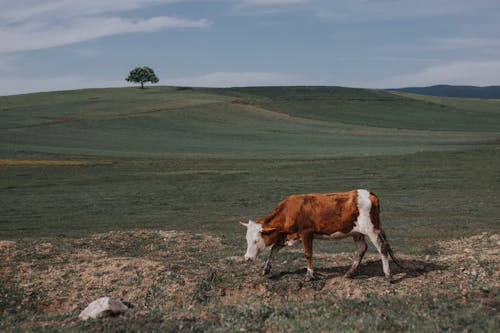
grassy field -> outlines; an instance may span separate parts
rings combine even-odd
[[[2,97],[0,104],[1,123],[0,142],[0,153],[8,158],[23,152],[87,155],[109,157],[186,157],[290,159],[307,159],[339,156],[384,155],[448,149],[467,143],[496,139],[500,130],[500,117],[497,105],[492,107],[491,101],[477,101],[472,104],[464,102],[464,109],[459,109],[448,99],[426,101],[378,91],[332,88],[274,88],[214,90],[176,90],[172,88],[152,88],[142,91],[134,88],[124,89],[88,90]]]
[[[0,97],[0,331],[135,331],[270,331],[420,331],[499,331],[498,234],[500,230],[500,102],[436,97],[332,87],[292,87],[213,89],[187,89],[160,87],[142,90],[134,88],[85,90]],[[369,187],[381,197],[382,222],[393,247],[411,269],[397,272],[398,283],[387,287],[373,248],[359,278],[349,282],[340,277],[350,263],[351,240],[315,243],[319,279],[310,283],[303,283],[304,264],[300,249],[283,250],[270,277],[259,277],[259,264],[250,265],[240,262],[245,246],[244,231],[236,222],[265,215],[283,198],[294,193],[341,191]],[[75,319],[84,306],[105,293],[136,305],[130,315],[83,323]],[[455,240],[465,238],[463,246]]]

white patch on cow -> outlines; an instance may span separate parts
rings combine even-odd
[[[382,253],[381,249],[381,245],[378,239],[378,236],[380,231],[375,229],[371,220],[370,212],[372,205],[370,198],[370,193],[365,190],[358,190],[358,207],[359,215],[352,232],[359,232],[368,236],[373,244],[377,249],[381,256],[383,266],[383,270],[386,277],[390,277],[390,271],[388,257]]]
[[[298,244],[300,244],[300,242],[301,242],[299,238],[297,238],[295,239],[289,240],[285,242],[285,245],[290,246],[294,246]]]
[[[314,279],[314,270],[311,268],[307,268],[306,279],[307,280]]]
[[[358,190],[358,200],[357,205],[359,214],[358,218],[355,222],[355,226],[351,232],[357,232],[365,235],[369,235],[374,232],[373,228],[373,224],[370,217],[370,212],[372,205],[370,198],[370,193],[366,190]]]
[[[333,240],[342,239],[347,237],[351,235],[349,234],[343,233],[339,231],[329,235],[323,234],[316,234],[314,235],[314,239],[325,240]]]
[[[247,223],[247,231],[246,235],[247,245],[247,250],[244,256],[246,260],[255,260],[261,251],[266,248],[264,240],[261,233],[262,231],[262,225],[251,220]]]

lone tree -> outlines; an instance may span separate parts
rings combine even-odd
[[[137,67],[130,71],[129,75],[126,79],[126,81],[131,82],[139,83],[141,84],[141,88],[144,89],[144,83],[147,82],[155,83],[160,82],[158,78],[150,67],[144,66],[142,67]]]

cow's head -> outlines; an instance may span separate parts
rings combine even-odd
[[[247,249],[244,257],[246,261],[255,260],[262,250],[264,250],[266,247],[265,241],[262,235],[265,234],[274,229],[264,230],[262,225],[251,220],[247,223],[240,222],[240,224],[247,228],[246,238],[247,242]]]

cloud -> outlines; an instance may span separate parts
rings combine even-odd
[[[300,80],[297,76],[283,73],[255,72],[216,72],[200,76],[180,78],[168,80],[164,80],[163,82],[169,85],[184,86],[207,87],[230,87],[253,86],[267,86],[290,85],[295,85],[299,84]]]
[[[459,14],[473,13],[483,9],[497,10],[499,7],[497,0],[478,0],[474,1],[464,0],[421,0],[417,1],[411,0],[339,0],[334,1],[328,0],[316,0],[312,6],[317,16],[322,18],[331,19],[368,20],[372,21],[387,20],[399,20],[418,17],[432,17],[445,16],[449,17]]]
[[[138,32],[151,32],[171,28],[201,28],[209,26],[210,23],[206,20],[191,20],[181,19],[164,16],[147,19],[125,19],[117,17],[89,17],[79,18],[72,21],[61,24],[36,23],[27,23],[17,27],[9,28],[0,28],[0,39],[2,42],[0,45],[0,53],[42,49],[61,46],[118,34]]]
[[[413,86],[428,86],[437,84],[466,85],[476,85],[481,86],[496,85],[500,85],[500,60],[495,60],[491,61],[459,61],[437,66],[432,66],[415,73],[404,75],[398,75],[386,78],[378,81],[373,82],[368,86],[379,88],[393,88]]]
[[[126,0],[120,1],[116,0],[102,1],[93,0],[83,1],[70,0],[48,1],[17,1],[5,0],[12,6],[5,6],[0,15],[0,53],[6,53],[51,48],[124,33],[151,32],[174,28],[207,28],[211,23],[205,19],[190,19],[167,16],[159,16],[147,18],[133,18],[116,16],[118,12],[155,5],[176,2],[172,0]]]
[[[241,1],[242,5],[251,6],[261,6],[280,5],[285,5],[292,4],[305,3],[310,1],[308,0],[243,0]]]
[[[279,14],[288,13],[292,11],[308,11],[308,6],[306,5],[318,0],[240,0],[234,2],[233,7],[238,15],[249,16],[261,16],[274,15]]]
[[[145,8],[156,5],[178,2],[180,0],[88,0],[84,1],[78,0],[25,0],[21,1],[15,0],[2,0],[2,10],[0,13],[0,20],[6,24],[10,24],[18,22],[24,22],[29,19],[39,20],[68,18],[92,15],[99,15],[112,12],[121,12],[136,9]]]

